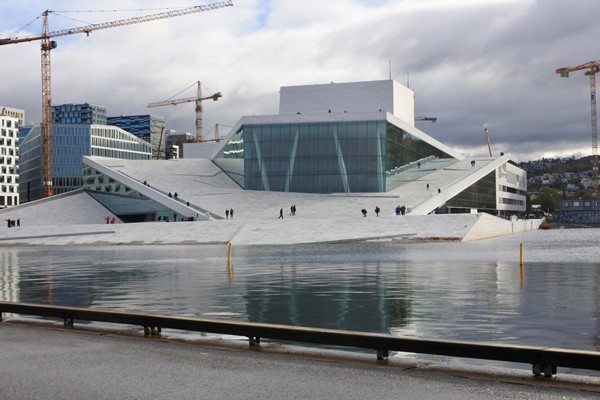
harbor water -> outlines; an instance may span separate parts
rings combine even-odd
[[[473,242],[383,242],[273,246],[233,246],[231,271],[227,264],[227,246],[96,246],[0,248],[0,299],[7,301],[101,308],[129,311],[354,330],[433,339],[465,340],[551,346],[600,351],[600,229],[563,229],[540,231]],[[519,263],[519,243],[524,247],[523,275]]]

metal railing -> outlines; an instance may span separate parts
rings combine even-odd
[[[196,318],[82,308],[22,303],[0,302],[0,322],[4,313],[10,313],[58,318],[63,320],[66,326],[72,326],[75,320],[135,325],[143,327],[146,335],[160,334],[162,328],[200,332],[223,334],[248,337],[250,346],[259,345],[262,338],[269,339],[376,350],[378,360],[388,357],[390,351],[394,351],[490,360],[531,364],[534,375],[543,375],[550,377],[557,373],[557,366],[577,369],[600,370],[600,352],[534,346],[420,339],[372,333],[271,324]]]

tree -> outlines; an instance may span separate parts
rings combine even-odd
[[[555,189],[547,187],[542,187],[536,200],[539,203],[542,210],[552,213],[559,209],[561,196],[559,192]]]

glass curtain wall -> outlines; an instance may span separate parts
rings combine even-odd
[[[399,179],[400,174],[411,168],[418,169],[429,161],[444,158],[455,160],[440,150],[390,124],[386,121],[346,121],[293,124],[245,124],[223,148],[213,161],[245,189],[273,191],[315,193],[385,192],[402,184],[407,178]]]
[[[495,172],[491,172],[483,178],[478,181],[456,196],[449,200],[446,205],[450,213],[454,209],[460,209],[455,212],[465,212],[463,210],[475,208],[481,211],[493,212],[497,209],[496,202],[496,177]]]

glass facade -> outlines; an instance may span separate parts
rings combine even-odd
[[[86,124],[105,125],[107,124],[106,109],[105,107],[86,103],[82,104],[65,104],[52,107],[52,120],[54,124]]]
[[[153,152],[153,158],[165,159],[166,144],[165,123],[164,117],[153,115],[134,115],[132,116],[116,116],[107,118],[107,124],[116,126],[152,144]]]
[[[90,125],[56,124],[53,128],[53,135],[52,139],[53,147],[52,161],[53,165],[53,180],[54,194],[58,194],[81,188],[83,184],[82,180],[83,156],[98,156],[125,159],[151,159],[151,145],[144,141],[116,127],[101,125]],[[42,197],[41,133],[40,127],[36,125],[22,142],[21,171],[21,179],[19,190],[22,202],[31,201]]]
[[[426,173],[424,165],[431,160],[447,159],[452,162],[457,161],[446,153],[384,120],[366,121],[345,121],[279,124],[245,124],[233,136],[214,159],[215,163],[245,189],[273,191],[315,193],[386,192],[406,182]]]
[[[173,221],[182,221],[187,220],[187,218],[160,204],[148,198],[142,194],[86,165],[83,170],[83,188],[94,198],[124,222]]]
[[[496,176],[495,172],[492,172],[487,175],[448,201],[446,205],[450,212],[454,209],[460,209],[454,211],[462,212],[466,209],[470,209],[475,208],[481,211],[494,211],[497,209],[496,200]]]

